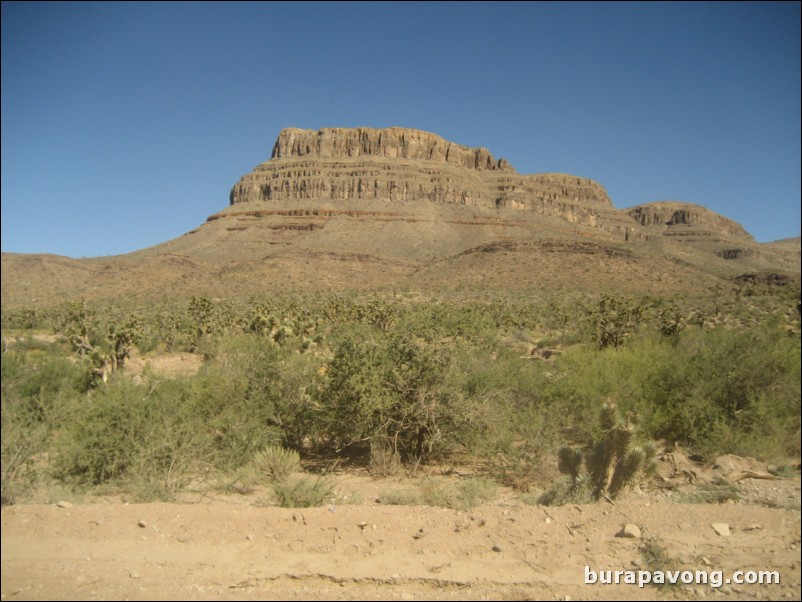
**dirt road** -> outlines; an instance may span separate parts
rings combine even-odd
[[[750,503],[682,504],[637,494],[613,505],[607,503],[545,507],[524,505],[511,492],[469,512],[426,506],[392,506],[376,503],[368,490],[359,505],[329,505],[308,509],[261,507],[245,496],[205,497],[183,503],[126,504],[105,499],[90,503],[6,506],[2,510],[2,599],[229,600],[334,600],[605,599],[800,599],[800,513],[797,507],[774,508]],[[665,568],[734,581],[717,587],[704,583],[640,587],[636,584],[585,584],[586,575],[600,579],[603,571],[646,571],[650,559]],[[781,583],[769,585],[735,583],[736,571],[775,571]],[[626,522],[639,526],[641,538],[616,537]],[[799,478],[783,485],[789,497],[799,496]],[[719,534],[721,524],[726,524],[730,534]],[[755,487],[778,487],[760,482]]]

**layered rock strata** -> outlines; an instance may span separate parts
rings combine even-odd
[[[562,174],[521,175],[504,159],[496,159],[485,148],[473,148],[456,144],[430,133],[411,129],[329,128],[316,131],[290,128],[281,131],[273,148],[272,158],[241,178],[231,191],[230,203],[319,200],[335,201],[354,200],[378,200],[394,202],[414,202],[421,201],[529,211],[561,218],[572,224],[602,229],[617,239],[641,239],[645,236],[630,217],[615,210],[604,188],[593,180]]]
[[[675,201],[661,201],[643,204],[629,208],[625,211],[639,224],[650,229],[663,236],[674,237],[681,239],[708,237],[723,237],[739,241],[754,242],[753,237],[738,223],[699,205]]]

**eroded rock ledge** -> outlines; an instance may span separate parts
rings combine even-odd
[[[325,128],[317,131],[294,128],[287,128],[281,131],[272,151],[272,159],[308,157],[333,158],[371,156],[420,160],[449,164],[479,170],[515,171],[505,159],[495,160],[488,150],[483,148],[473,148],[449,142],[434,134],[414,129],[394,127],[383,129],[361,128]]]
[[[658,201],[631,207],[625,211],[640,225],[658,232],[663,236],[675,237],[679,239],[691,237],[712,236],[722,236],[736,240],[754,242],[753,237],[738,223],[697,204],[675,201]]]

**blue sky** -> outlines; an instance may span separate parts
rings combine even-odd
[[[604,185],[617,209],[660,199],[698,203],[741,223],[760,243],[800,235],[800,2],[623,3],[138,3],[2,2],[2,251],[45,252],[77,257],[122,254],[178,237],[228,205],[229,190],[241,176],[267,159],[282,127],[409,127],[430,131],[459,144],[485,147],[523,173],[561,172],[591,178]]]

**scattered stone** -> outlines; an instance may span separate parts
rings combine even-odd
[[[502,550],[502,548],[498,545],[494,545],[493,544],[492,549],[494,552],[501,552]]]
[[[139,520],[137,524],[138,527],[142,528],[146,528],[147,526],[147,525],[146,521],[142,520]]]
[[[60,501],[55,504],[59,508],[69,508],[73,507],[73,504],[67,501]]]
[[[357,525],[363,532],[366,527],[367,527],[368,523],[364,521],[362,521],[357,524]]]
[[[761,530],[762,528],[763,527],[759,524],[755,523],[748,526],[743,529],[745,531],[757,530]]]
[[[641,538],[642,535],[639,527],[632,523],[627,523],[616,535],[616,537],[635,538]]]
[[[730,536],[730,531],[728,523],[712,523],[711,526],[716,533],[721,536]]]
[[[414,540],[415,539],[419,539],[425,536],[426,532],[424,527],[421,527],[418,532],[413,535]]]

